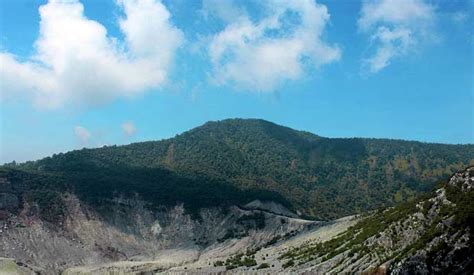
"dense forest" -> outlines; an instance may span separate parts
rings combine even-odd
[[[282,203],[305,216],[320,219],[330,219],[381,207],[412,199],[418,194],[432,189],[437,181],[444,180],[454,172],[474,163],[474,145],[448,145],[396,140],[355,138],[327,138],[277,125],[268,121],[252,119],[231,119],[223,121],[210,122],[170,139],[165,140],[136,143],[124,146],[105,146],[101,148],[79,150],[54,155],[35,162],[4,165],[2,173],[37,189],[58,190],[71,190],[90,203],[98,204],[115,196],[138,195],[153,206],[171,205],[181,201],[188,209],[195,210],[204,207],[248,202],[257,198],[264,200],[274,200]]]

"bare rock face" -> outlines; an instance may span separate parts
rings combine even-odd
[[[267,242],[276,236],[303,230],[309,226],[312,222],[282,216],[256,209],[233,207],[229,209],[214,208],[200,210],[199,219],[191,217],[181,205],[156,211],[149,210],[140,198],[116,198],[106,207],[99,210],[90,208],[73,195],[65,193],[63,200],[66,206],[66,215],[62,222],[52,224],[43,220],[31,210],[31,206],[25,204],[21,212],[17,213],[9,212],[5,221],[5,228],[0,234],[0,255],[12,258],[18,263],[37,267],[43,274],[56,274],[74,266],[85,266],[77,269],[68,269],[69,274],[74,274],[75,270],[122,270],[160,270],[196,261],[207,250],[228,245],[234,240],[245,240],[245,243],[225,248],[221,255],[230,255]],[[110,264],[115,262],[123,264]]]

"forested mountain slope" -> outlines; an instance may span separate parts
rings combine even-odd
[[[137,194],[153,204],[173,205],[177,202],[184,202],[185,207],[197,208],[230,201],[234,203],[245,203],[256,198],[275,200],[307,216],[320,219],[329,219],[393,204],[413,197],[420,192],[431,190],[437,181],[443,180],[455,171],[474,163],[474,145],[447,145],[382,139],[346,138],[327,138],[277,125],[267,121],[252,119],[230,119],[225,121],[210,122],[170,139],[74,151],[15,166],[13,168],[29,175],[36,174],[56,178],[64,188],[72,188],[80,196],[93,201],[120,194]]]
[[[124,146],[113,146],[94,149],[85,149],[52,156],[39,161],[26,163],[16,167],[22,170],[61,173],[80,191],[88,181],[87,192],[107,193],[127,191],[147,194],[151,185],[155,185],[160,193],[172,202],[180,199],[178,189],[188,184],[189,194],[205,192],[219,182],[225,186],[222,196],[237,189],[264,190],[274,192],[270,195],[287,201],[292,207],[305,215],[322,219],[334,218],[407,200],[419,192],[430,190],[436,181],[444,179],[455,171],[474,162],[474,145],[448,145],[383,139],[345,138],[326,138],[280,126],[264,120],[246,119],[231,119],[217,122],[210,122],[168,140],[136,143]],[[205,195],[202,200],[208,199]]]

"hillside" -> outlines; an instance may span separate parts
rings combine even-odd
[[[308,217],[320,219],[330,219],[391,205],[413,198],[418,194],[432,189],[436,182],[443,180],[455,171],[474,163],[474,145],[447,145],[395,140],[352,138],[327,138],[277,125],[267,121],[251,119],[231,119],[206,124],[167,140],[136,143],[124,146],[115,146],[78,150],[15,166],[10,168],[29,177],[53,177],[57,182],[56,186],[48,180],[47,186],[70,190],[86,201],[95,204],[121,194],[127,195],[136,194],[154,206],[173,205],[180,202],[193,211],[199,208],[224,204],[242,204],[256,199],[275,200]],[[33,185],[38,180],[30,180]]]
[[[474,271],[474,235],[472,231],[474,218],[474,166],[452,176],[450,180],[434,191],[423,195],[410,202],[400,204],[395,207],[384,209],[356,218],[348,218],[331,222],[306,233],[302,233],[288,240],[283,236],[272,245],[253,248],[245,253],[235,254],[228,257],[211,259],[211,267],[194,263],[174,268],[173,271],[196,270],[201,269],[205,272],[217,272],[227,270],[238,273],[260,270],[262,274],[272,273],[351,274],[470,274]]]
[[[434,183],[473,161],[474,145],[447,145],[391,140],[363,139],[330,139],[294,130],[261,120],[243,120],[237,119],[209,123],[167,140],[93,149],[85,149],[57,155],[15,167],[28,173],[51,173],[67,182],[83,197],[100,200],[114,193],[137,193],[153,203],[171,205],[179,201],[192,208],[225,201],[242,202],[239,190],[253,190],[257,193],[274,192],[261,196],[276,197],[283,203],[286,199],[291,206],[305,215],[324,219],[338,217],[388,205],[411,198],[419,192],[430,190]],[[249,201],[260,195],[250,196]]]

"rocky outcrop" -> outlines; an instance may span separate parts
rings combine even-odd
[[[474,272],[474,236],[472,233],[473,228],[468,226],[463,228],[457,228],[453,226],[454,220],[454,216],[452,212],[443,216],[442,212],[446,212],[443,206],[455,209],[456,205],[447,198],[445,188],[441,188],[436,191],[436,197],[429,200],[433,205],[429,211],[430,219],[437,219],[438,224],[436,226],[437,231],[441,233],[433,238],[425,245],[411,255],[408,255],[406,259],[402,259],[393,269],[393,274],[430,274],[435,273],[468,274]],[[461,195],[474,192],[474,167],[469,167],[465,171],[456,173],[450,178],[446,188],[455,188]],[[458,211],[465,211],[465,209],[459,209]],[[470,201],[471,206],[474,202]]]
[[[470,167],[465,170],[466,171],[455,173],[450,179],[448,185],[453,186],[460,187],[463,192],[467,192],[473,189],[474,187],[474,167]]]

